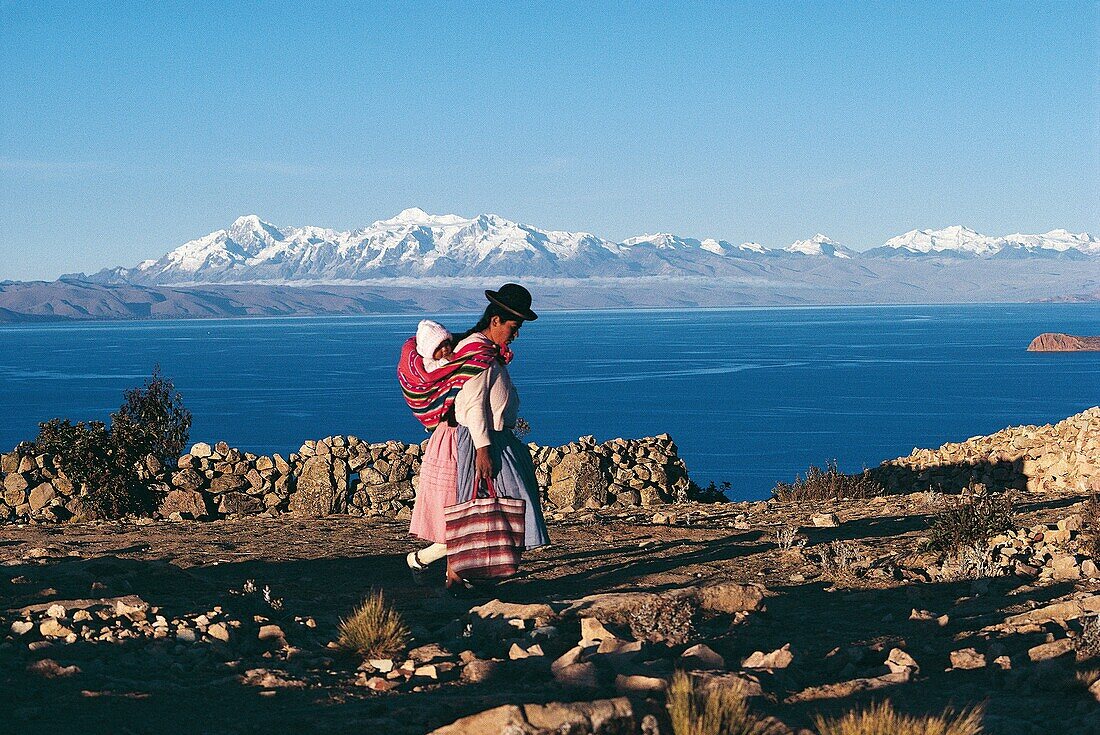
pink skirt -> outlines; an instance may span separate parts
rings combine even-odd
[[[422,461],[417,494],[415,498],[410,527],[410,533],[424,540],[436,543],[446,543],[446,534],[444,508],[456,504],[457,477],[456,428],[443,423],[438,426],[430,437]]]

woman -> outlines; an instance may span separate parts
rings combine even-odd
[[[530,308],[531,294],[521,286],[507,283],[498,291],[485,291],[489,304],[477,325],[459,338],[447,367],[425,374],[422,360],[417,360],[415,339],[406,342],[398,372],[404,395],[415,415],[433,432],[423,458],[411,532],[435,544],[407,555],[407,564],[418,578],[431,563],[447,555],[442,520],[444,507],[471,499],[476,478],[479,486],[490,477],[499,495],[526,500],[525,546],[531,549],[549,542],[538,498],[538,488],[529,451],[512,433],[519,401],[505,364],[512,358],[508,345],[515,339],[523,322],[538,319]],[[447,587],[456,592],[470,587],[448,569]]]

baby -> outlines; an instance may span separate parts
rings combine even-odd
[[[446,365],[448,360],[453,354],[453,338],[451,334],[443,325],[431,320],[423,320],[419,322],[416,334],[416,345],[417,353],[423,358],[425,370],[434,371]]]

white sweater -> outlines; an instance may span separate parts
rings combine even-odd
[[[500,431],[514,427],[518,413],[519,397],[505,365],[496,361],[491,366],[464,384],[455,399],[454,408],[456,422],[469,430],[475,449],[491,445],[490,430]],[[483,334],[475,333],[456,345],[455,351],[475,340],[489,341]]]

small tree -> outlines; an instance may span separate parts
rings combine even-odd
[[[159,500],[144,470],[147,458],[151,455],[163,466],[180,454],[188,439],[191,418],[171,380],[163,377],[158,366],[143,387],[125,391],[125,403],[112,415],[110,428],[98,421],[72,423],[68,420],[56,419],[41,423],[34,451],[52,456],[59,467],[73,483],[84,487],[84,501],[94,513],[102,517],[114,518],[129,514],[148,514],[154,511]]]

